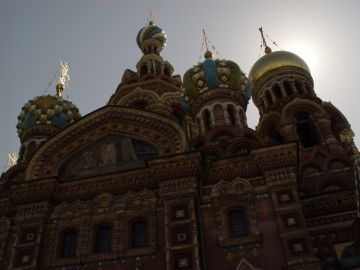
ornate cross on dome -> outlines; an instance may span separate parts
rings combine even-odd
[[[265,48],[265,53],[268,54],[272,52],[271,48],[267,45],[264,35],[262,27],[260,27],[259,30],[261,34],[262,42],[264,44],[262,44]]]
[[[212,53],[209,49],[208,45],[209,41],[205,31],[206,30],[202,29],[203,33],[203,42],[206,48],[206,51],[204,55],[205,59],[209,59],[212,58]]]
[[[149,22],[148,20],[149,25],[154,25],[155,23],[155,21],[153,13],[151,8],[150,7],[149,14]]]
[[[67,85],[67,84],[70,79],[69,74],[69,70],[68,65],[65,61],[61,61],[60,59],[59,63],[60,69],[59,82],[56,87],[56,95],[61,97],[62,93]]]

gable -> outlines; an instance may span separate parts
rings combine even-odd
[[[140,150],[141,146],[153,149],[156,149],[158,157],[184,152],[186,148],[186,136],[180,125],[165,116],[150,112],[133,108],[117,106],[106,106],[96,111],[87,115],[63,130],[42,145],[36,152],[31,159],[26,170],[25,180],[65,175],[68,170],[63,174],[59,171],[65,168],[67,162],[71,163],[70,158],[77,156],[84,159],[88,158],[88,162],[95,158],[97,166],[105,162],[101,158],[101,149],[95,151],[90,145],[106,148],[110,150],[114,147],[110,145],[106,146],[102,139],[107,138],[115,144],[115,148],[127,147],[131,149],[137,148],[137,154],[141,156]],[[121,151],[116,150],[117,160],[122,161],[130,157],[121,156]],[[87,154],[85,148],[96,152],[96,157],[85,157]],[[139,157],[140,161],[147,159]]]

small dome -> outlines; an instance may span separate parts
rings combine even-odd
[[[62,129],[81,117],[78,108],[69,101],[65,100],[61,97],[57,96],[46,95],[42,96],[38,96],[33,99],[28,101],[22,108],[20,115],[18,117],[17,131],[20,138],[21,138],[24,131],[29,128],[36,125],[49,125],[59,129]]]
[[[197,95],[206,90],[218,88],[227,88],[242,91],[247,101],[250,99],[252,92],[252,87],[249,80],[241,70],[237,64],[233,61],[207,58],[203,63],[200,63],[187,71],[184,75],[183,81],[183,85],[185,89],[185,94],[190,100],[194,99]]]
[[[162,49],[165,45],[166,41],[166,35],[164,31],[153,23],[151,20],[148,25],[140,29],[140,31],[138,32],[136,40],[138,45],[141,50],[143,42],[150,39],[154,39],[160,42]]]
[[[298,67],[303,69],[310,73],[310,71],[305,61],[295,54],[290,52],[284,51],[276,51],[267,54],[258,59],[251,69],[249,73],[249,78],[254,86],[256,81],[266,73],[274,69],[287,66]]]

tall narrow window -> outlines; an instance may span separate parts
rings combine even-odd
[[[103,226],[99,228],[98,227],[96,234],[95,252],[106,252],[110,251],[111,245],[111,230],[110,226]]]
[[[272,97],[270,93],[269,92],[268,90],[265,94],[265,96],[267,100],[269,105],[272,105],[273,103]]]
[[[205,110],[204,115],[203,113],[203,118],[205,129],[207,130],[211,128],[211,121],[210,114],[208,110]]]
[[[279,84],[275,84],[273,87],[273,91],[277,99],[281,99],[282,97],[281,89]]]
[[[76,251],[76,238],[77,234],[76,231],[68,231],[64,233],[62,241],[61,257],[75,257]]]
[[[297,121],[297,131],[299,139],[303,147],[311,147],[317,144],[318,144],[318,142],[314,126],[310,119],[308,114],[301,112],[295,116]]]
[[[140,76],[143,76],[147,74],[148,72],[148,68],[146,64],[143,64],[141,67],[140,72]]]
[[[230,233],[231,237],[236,237],[241,236],[246,234],[246,226],[243,211],[241,210],[234,210],[229,213],[229,219]]]
[[[284,87],[286,92],[288,96],[292,95],[293,91],[291,87],[291,85],[289,81],[285,81],[284,83]]]
[[[214,110],[215,122],[217,126],[224,125],[225,123],[224,112],[222,106],[218,105],[215,105]]]
[[[229,120],[231,125],[235,125],[236,123],[235,115],[235,111],[233,107],[234,106],[228,105],[227,109],[228,111]]]
[[[300,81],[296,80],[295,79],[295,84],[297,91],[301,94],[307,94],[305,93],[304,92]]]
[[[147,243],[147,226],[145,221],[137,221],[132,224],[132,243],[134,248],[145,246]]]

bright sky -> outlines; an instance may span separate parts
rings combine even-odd
[[[157,23],[167,34],[168,39],[167,46],[161,54],[175,67],[175,73],[181,75],[199,60],[203,27],[207,32],[210,40],[219,52],[221,57],[237,62],[246,75],[259,56],[260,35],[257,28],[262,25],[265,31],[282,49],[292,51],[304,59],[308,64],[315,82],[315,91],[320,98],[326,101],[330,101],[341,110],[351,124],[356,136],[356,142],[360,146],[359,95],[358,78],[360,74],[359,40],[360,36],[360,1],[356,0],[322,0],[243,1],[237,0],[142,0],[61,0],[0,0],[0,122],[1,126],[0,157],[0,173],[6,164],[8,152],[18,152],[20,145],[16,131],[17,117],[24,103],[35,96],[42,95],[57,68],[59,59],[67,61],[69,65],[71,78],[68,91],[64,92],[65,98],[68,94],[72,102],[78,106],[82,116],[104,105],[115,90],[126,68],[134,69],[141,55],[135,41],[138,30],[146,24],[150,7],[153,11]],[[254,128],[258,121],[258,113],[251,100],[247,113],[249,125]],[[55,93],[54,84],[49,91]]]

